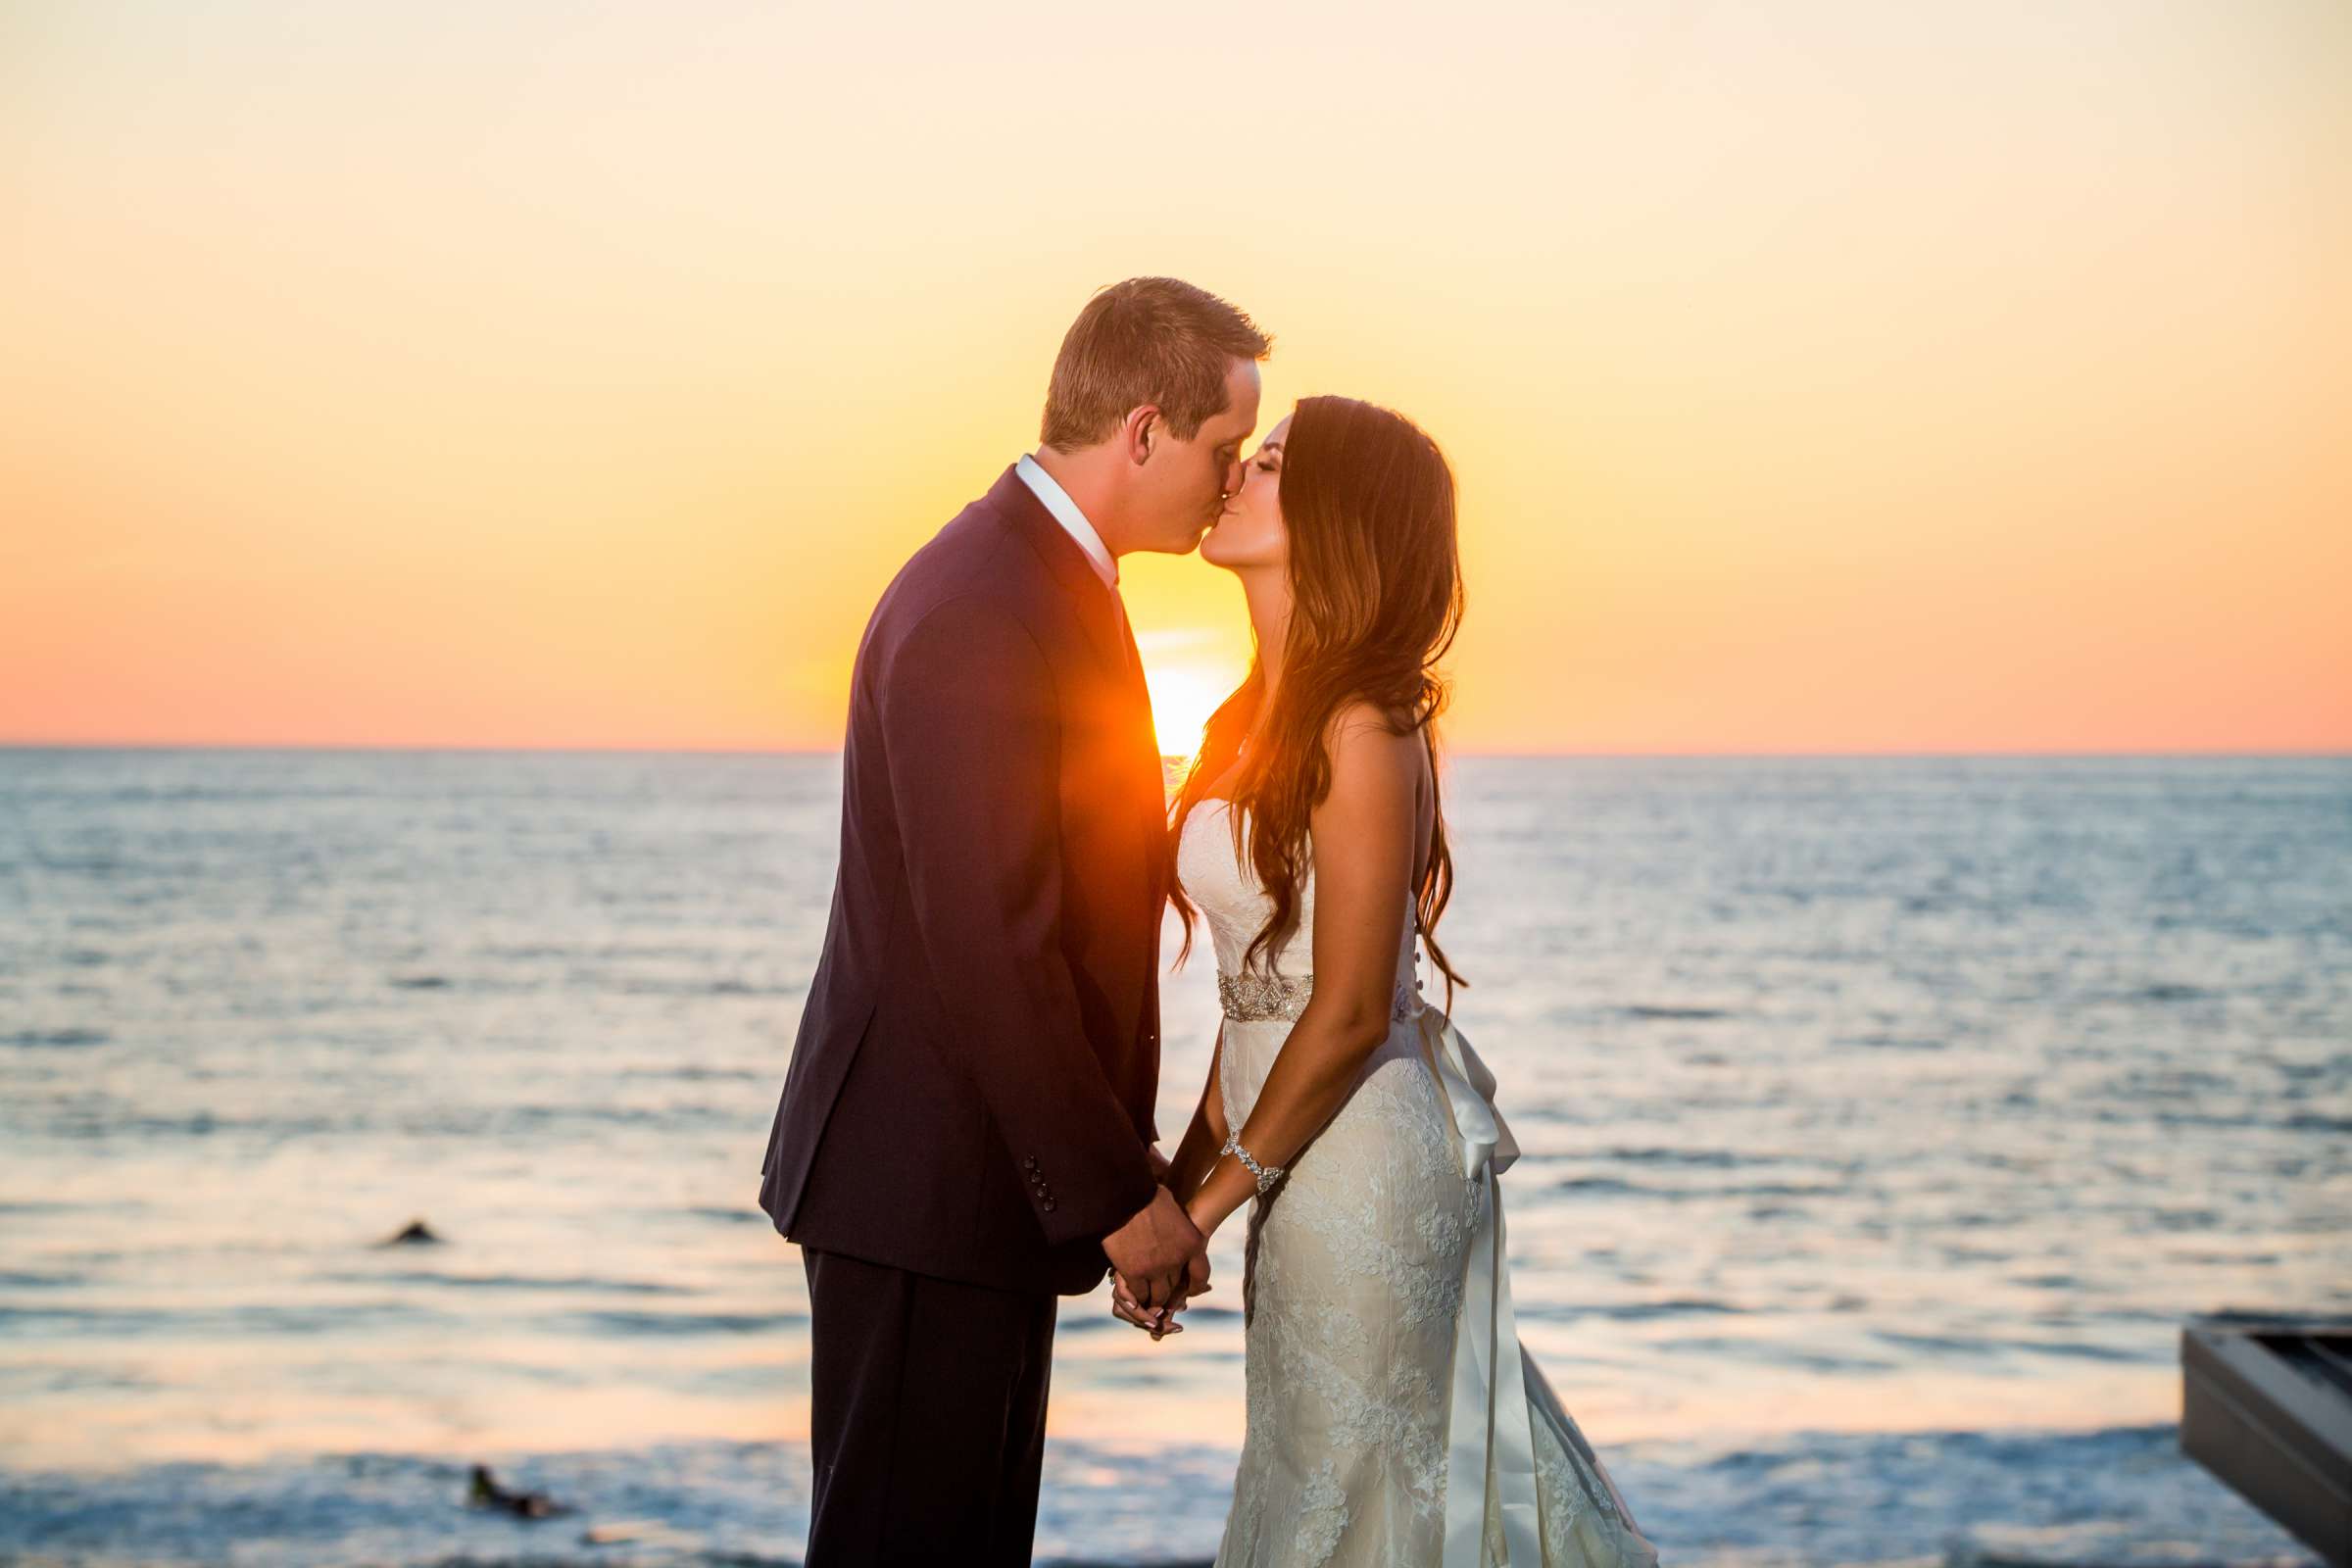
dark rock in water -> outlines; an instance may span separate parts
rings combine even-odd
[[[536,1492],[514,1492],[499,1486],[486,1466],[477,1463],[472,1466],[468,1497],[468,1505],[499,1508],[526,1519],[541,1519],[577,1511],[568,1506],[557,1503],[545,1494]]]
[[[380,1246],[393,1246],[411,1244],[427,1244],[440,1243],[443,1239],[431,1231],[423,1219],[412,1220],[403,1230],[373,1245]]]

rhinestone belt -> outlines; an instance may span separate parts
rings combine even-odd
[[[1251,970],[1238,975],[1219,970],[1217,983],[1224,1015],[1234,1021],[1296,1020],[1303,1011],[1313,989],[1312,975],[1291,976]],[[1398,1021],[1412,1017],[1419,1006],[1418,986],[1413,979],[1399,980],[1393,998],[1392,1018]]]

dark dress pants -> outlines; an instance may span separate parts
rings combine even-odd
[[[930,1277],[830,1251],[803,1249],[811,1305],[813,1494],[807,1568],[863,1568],[906,1564],[1015,1568],[1029,1563],[1037,1509],[1056,1298],[1049,1293],[1010,1293]]]

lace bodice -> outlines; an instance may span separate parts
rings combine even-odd
[[[1235,854],[1232,804],[1218,797],[1200,801],[1188,818],[1178,854],[1178,873],[1188,897],[1201,909],[1211,932],[1217,961],[1220,999],[1226,1017],[1237,1021],[1297,1020],[1311,995],[1315,891],[1311,854],[1305,864],[1298,889],[1298,917],[1291,934],[1245,968],[1242,957],[1271,910],[1270,899],[1244,852]],[[1400,931],[1392,1017],[1410,1018],[1419,1005],[1417,921],[1409,900]]]

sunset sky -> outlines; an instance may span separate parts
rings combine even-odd
[[[808,748],[838,746],[855,639],[897,564],[1033,442],[1059,334],[1095,286],[1140,272],[1174,272],[1234,299],[1275,334],[1260,430],[1302,394],[1336,391],[1394,404],[1437,434],[1460,474],[1468,603],[1447,737],[1458,749],[1564,752],[2336,751],[2352,748],[2352,6],[2333,0],[1544,5],[949,6],[73,0],[0,10],[0,742]],[[1171,753],[1248,658],[1239,591],[1197,558],[1136,557],[1123,576]]]

